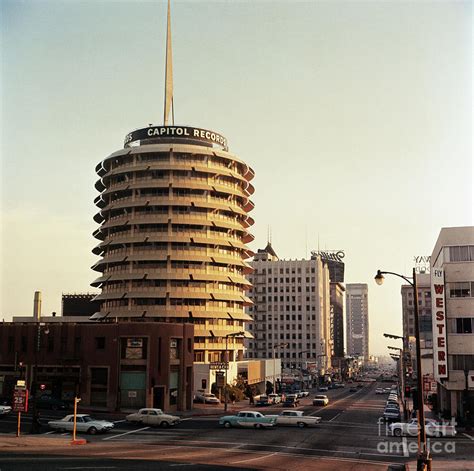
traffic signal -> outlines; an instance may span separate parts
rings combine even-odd
[[[40,390],[45,390],[46,388],[46,384],[42,383],[44,384],[40,384]]]

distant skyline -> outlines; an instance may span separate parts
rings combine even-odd
[[[229,149],[256,170],[251,249],[264,248],[271,226],[272,244],[280,258],[309,258],[312,248],[345,250],[346,283],[368,283],[371,354],[387,354],[384,331],[402,334],[401,282],[392,276],[379,288],[372,279],[378,269],[410,275],[414,256],[429,255],[442,227],[473,225],[472,105],[472,2],[276,2],[172,2],[173,68],[176,123],[212,129],[229,138]],[[1,6],[2,45],[1,89],[2,103],[0,319],[32,315],[34,290],[43,291],[43,314],[61,313],[61,293],[96,291],[89,285],[97,276],[90,268],[98,259],[91,251],[97,242],[92,236],[94,229],[96,164],[122,146],[126,133],[149,123],[162,124],[165,55],[166,1],[2,1]]]

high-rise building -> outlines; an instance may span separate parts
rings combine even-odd
[[[168,118],[173,101],[171,66],[170,17],[168,9],[168,27],[164,125],[146,127],[132,131],[125,138],[124,147],[105,158],[96,168],[99,179],[95,186],[101,194],[94,200],[100,211],[93,218],[100,226],[93,234],[100,242],[92,251],[101,258],[92,268],[101,274],[91,285],[102,290],[95,300],[100,302],[100,310],[92,317],[97,320],[142,321],[156,321],[194,324],[194,361],[201,364],[243,358],[244,348],[240,332],[244,331],[244,322],[251,319],[243,308],[251,302],[244,292],[250,286],[245,277],[252,269],[244,260],[253,254],[245,245],[254,238],[248,231],[254,220],[247,214],[255,207],[249,199],[254,190],[251,182],[255,174],[248,165],[228,150],[227,139],[216,132],[199,128],[169,124]],[[204,384],[195,374],[195,384]]]
[[[438,403],[439,410],[447,416],[457,417],[458,421],[468,422],[472,425],[474,406],[474,227],[453,227],[441,229],[431,256],[431,277],[432,291],[434,376],[437,383]]]
[[[363,357],[363,361],[366,362],[369,360],[369,329],[368,306],[368,284],[351,283],[346,285],[346,321],[347,355],[355,357]]]
[[[333,343],[332,348],[332,354],[333,360],[339,359],[337,361],[333,361],[333,364],[339,363],[344,357],[344,319],[343,315],[344,311],[344,298],[345,288],[342,283],[335,283],[331,282],[330,284],[331,322],[330,337]]]
[[[330,339],[332,347],[332,365],[334,370],[342,371],[344,355],[344,295],[345,289],[344,284],[344,276],[345,266],[343,260],[345,255],[343,250],[331,250],[319,251],[311,251],[311,259],[319,259],[328,266],[330,281]]]
[[[272,358],[274,351],[275,357],[281,359],[283,368],[302,368],[308,363],[316,363],[322,371],[331,367],[330,312],[329,271],[327,265],[318,258],[307,260],[280,260],[270,244],[263,250],[259,250],[251,264],[255,271],[247,276],[253,287],[249,293],[254,305],[246,308],[255,321],[248,326],[255,339],[248,341],[248,358]]]

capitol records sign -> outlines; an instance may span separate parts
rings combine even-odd
[[[438,382],[448,377],[447,339],[446,330],[445,286],[444,279],[444,270],[439,268],[433,268],[431,271],[431,292],[432,296],[433,342],[434,377]]]
[[[148,126],[150,127],[135,130],[126,135],[124,142],[124,148],[129,147],[133,142],[149,140],[150,139],[158,140],[163,139],[164,142],[169,142],[170,139],[179,139],[193,141],[200,141],[209,144],[215,144],[221,147],[224,151],[228,151],[228,143],[226,138],[220,134],[210,130],[185,126]]]

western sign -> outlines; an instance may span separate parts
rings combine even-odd
[[[124,143],[124,147],[128,147],[134,142],[139,141],[150,140],[148,139],[158,140],[162,139],[164,142],[168,142],[174,138],[179,139],[186,139],[192,141],[199,141],[220,146],[223,150],[228,151],[228,146],[227,139],[223,136],[213,131],[193,127],[173,126],[151,126],[149,127],[140,129],[130,132],[125,138]]]
[[[432,311],[433,321],[433,346],[434,376],[437,382],[448,377],[447,339],[446,330],[445,288],[444,279],[444,273],[443,269],[433,268],[431,272]]]

